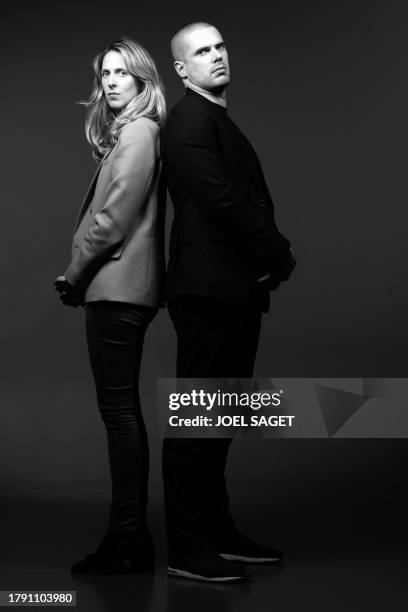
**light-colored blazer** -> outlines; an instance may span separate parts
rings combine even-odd
[[[102,300],[119,301],[155,307],[163,304],[165,266],[164,249],[164,227],[166,196],[165,184],[160,180],[161,164],[159,145],[159,125],[145,117],[141,117],[123,126],[116,144],[103,158],[88,190],[77,219],[72,249],[72,259],[65,273],[66,279],[72,284],[85,289],[85,302]]]

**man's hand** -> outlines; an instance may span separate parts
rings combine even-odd
[[[293,271],[297,263],[297,260],[294,254],[293,248],[291,246],[289,250],[289,255],[286,264],[286,268],[285,268],[287,276],[286,278],[283,278],[283,280],[287,280]]]
[[[297,263],[297,260],[294,254],[292,247],[291,246],[285,257],[281,260],[277,266],[276,270],[272,270],[265,274],[256,281],[259,283],[266,283],[270,290],[275,290],[278,288],[282,281],[286,281],[290,276]]]
[[[74,286],[69,283],[64,276],[58,276],[54,282],[54,286],[56,290],[60,295],[60,299],[64,305],[75,307],[84,305],[84,297],[83,292]]]

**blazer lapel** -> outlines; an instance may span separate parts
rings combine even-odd
[[[97,180],[102,166],[105,161],[112,151],[114,147],[111,147],[105,154],[100,162],[92,179],[81,206],[76,222],[75,227],[75,231],[77,230],[88,207],[93,197],[95,190]]]
[[[84,215],[92,199],[95,189],[97,179],[101,168],[102,160],[98,166],[89,186],[79,212],[77,218],[75,226],[75,230],[77,230]]]

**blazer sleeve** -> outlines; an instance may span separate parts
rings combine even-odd
[[[65,273],[65,277],[72,285],[85,288],[101,266],[124,240],[131,228],[145,199],[154,172],[156,153],[156,132],[147,124],[145,119],[141,118],[124,126],[120,134],[120,140],[116,149],[113,153],[115,156],[111,164],[112,171],[111,180],[106,191],[106,202],[95,216],[93,223],[84,238],[78,252],[69,265]]]
[[[166,129],[166,148],[167,163],[181,180],[186,184],[192,196],[209,218],[225,232],[241,242],[244,240],[266,269],[275,262],[277,258],[288,252],[291,243],[277,230],[274,220],[273,210],[266,206],[259,206],[253,201],[249,202],[242,198],[232,183],[229,172],[222,157],[222,152],[217,136],[217,128],[211,116],[204,112],[184,113],[180,112],[173,116]]]

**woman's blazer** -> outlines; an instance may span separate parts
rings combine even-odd
[[[166,195],[166,189],[161,177],[161,162],[159,150],[159,125],[145,117],[141,117],[124,125],[116,144],[104,157],[90,186],[78,216],[73,241],[71,262],[65,273],[66,279],[73,285],[85,289],[85,302],[104,300],[126,302],[154,307],[163,305],[163,290],[165,270],[164,247],[164,226]]]

